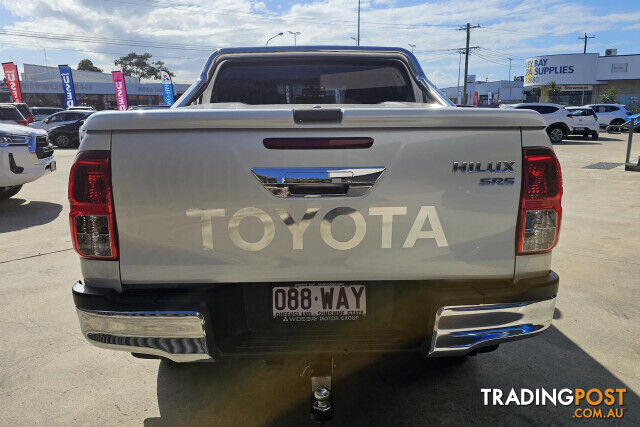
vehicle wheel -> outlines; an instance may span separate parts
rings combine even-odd
[[[622,125],[624,122],[624,120],[618,118],[611,121],[610,125],[617,126]]]
[[[19,192],[22,187],[22,185],[16,185],[18,186],[0,187],[0,200],[4,200],[9,198],[13,196]]]
[[[598,132],[595,132],[595,131],[591,133],[591,138],[592,140],[596,140],[600,137],[599,136]]]
[[[68,148],[72,146],[72,142],[70,137],[66,135],[63,134],[57,135],[54,140],[55,145],[61,148]]]
[[[561,126],[551,126],[553,127],[549,128],[547,132],[552,143],[560,143],[566,136],[566,134],[564,130]]]
[[[586,139],[587,138],[591,135],[591,133],[587,131],[583,132],[582,136]]]

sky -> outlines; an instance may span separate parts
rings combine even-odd
[[[0,62],[15,62],[21,70],[24,63],[53,65],[68,64],[74,68],[81,59],[88,58],[107,72],[115,70],[114,59],[133,51],[151,53],[154,60],[162,60],[176,75],[174,82],[191,83],[199,73],[208,55],[218,47],[263,46],[270,37],[281,32],[285,33],[273,39],[269,45],[293,45],[294,37],[289,31],[302,33],[296,38],[299,45],[353,45],[357,32],[358,0],[274,1],[233,0],[0,0]],[[511,77],[524,74],[525,59],[536,55],[582,52],[584,41],[577,39],[586,32],[597,37],[588,41],[588,51],[603,54],[606,48],[618,48],[618,54],[640,53],[640,0],[618,0],[614,2],[599,0],[446,0],[432,1],[398,0],[361,0],[360,45],[377,46],[400,46],[414,51],[429,79],[440,87],[457,86],[460,56],[455,49],[465,47],[465,33],[458,29],[468,22],[481,27],[472,30],[470,45],[480,47],[471,51],[468,70],[479,80],[508,79],[511,58]]]

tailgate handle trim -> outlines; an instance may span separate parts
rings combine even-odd
[[[352,167],[346,168],[329,167],[325,168],[253,168],[252,173],[261,184],[276,197],[284,198],[297,197],[358,197],[367,193],[378,180],[384,171],[386,167]]]
[[[324,108],[326,109],[318,108],[310,109],[293,109],[293,116],[294,122],[298,124],[311,123],[341,123],[343,118],[343,113],[341,108]]]

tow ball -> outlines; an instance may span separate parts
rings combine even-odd
[[[332,387],[331,381],[334,368],[335,367],[333,358],[325,360],[308,361],[303,370],[301,376],[309,375],[311,380],[310,410],[312,419],[320,421],[324,421],[333,418],[334,414],[334,409]]]

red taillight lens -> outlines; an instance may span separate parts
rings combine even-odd
[[[70,204],[70,224],[73,243],[75,249],[82,257],[96,259],[117,259],[117,247],[115,221],[112,199],[109,151],[85,151],[78,154],[70,171],[68,195]]]
[[[518,227],[518,235],[517,250],[518,254],[527,254],[548,252],[556,245],[559,235],[562,212],[561,204],[562,190],[562,181],[560,165],[553,151],[549,148],[525,148],[524,152],[521,209]]]

